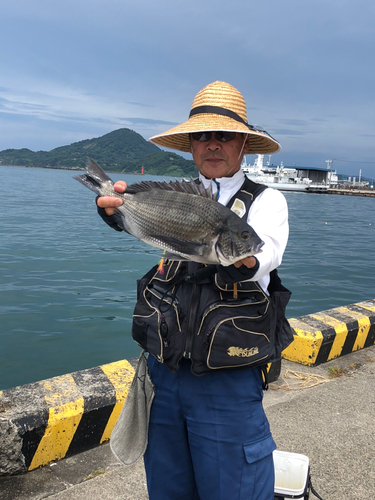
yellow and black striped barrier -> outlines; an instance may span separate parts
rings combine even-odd
[[[134,375],[134,369],[128,361],[124,360],[93,368],[5,390],[0,392],[0,476],[23,473],[32,470],[56,460],[76,454],[97,446],[109,439],[125,400]],[[268,366],[268,382],[276,381],[280,373],[281,361]]]
[[[289,323],[294,331],[294,341],[282,353],[283,358],[309,366],[315,366],[366,347],[372,346],[375,342],[375,300],[368,300],[343,307],[339,307],[317,313],[289,319]]]
[[[60,459],[94,447],[109,439],[126,397],[134,374],[134,369],[128,361],[123,360],[98,367],[48,379],[43,381],[0,391],[0,476],[26,472]]]

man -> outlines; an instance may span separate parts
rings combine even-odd
[[[151,411],[148,446],[145,455],[145,466],[150,500],[274,500],[274,473],[272,455],[275,446],[262,405],[262,373],[260,368],[232,369],[212,369],[208,358],[203,376],[197,376],[197,347],[200,341],[199,327],[202,323],[202,304],[206,304],[219,279],[224,283],[223,290],[238,283],[240,287],[255,286],[265,295],[269,295],[270,272],[280,265],[288,237],[288,212],[284,196],[276,190],[265,189],[253,201],[247,214],[247,220],[264,242],[261,254],[241,260],[229,267],[217,266],[215,278],[209,277],[190,285],[185,278],[181,287],[175,286],[181,312],[178,328],[171,338],[165,339],[165,349],[170,355],[148,356],[150,374],[157,391]],[[199,179],[207,188],[210,183],[218,190],[218,202],[224,205],[231,204],[244,185],[245,177],[240,167],[244,154],[266,154],[278,151],[281,147],[269,134],[248,124],[245,101],[238,90],[225,82],[214,82],[200,91],[194,99],[189,119],[180,125],[149,139],[156,144],[180,151],[190,151],[199,172]],[[103,197],[97,200],[99,212],[107,223],[116,226],[111,218],[116,207],[122,203],[120,199]],[[184,332],[189,329],[191,349],[176,353],[179,338]],[[126,189],[126,184],[121,181],[115,184],[115,189],[121,193]],[[150,337],[157,335],[157,328],[146,325]],[[169,363],[168,356],[177,360],[177,368]],[[188,264],[184,277],[191,271]]]

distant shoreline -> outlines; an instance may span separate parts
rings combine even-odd
[[[341,188],[337,189],[333,188],[329,188],[331,189],[328,189],[327,194],[340,195],[354,196],[371,197],[375,197],[375,190],[373,189],[349,189]]]
[[[329,188],[326,192],[318,194],[328,194],[341,195],[352,196],[371,197],[375,197],[375,189],[358,189],[354,188],[350,189],[346,188]],[[84,168],[53,167],[34,166],[28,165],[4,165],[0,164],[0,167],[4,166],[5,167],[28,168],[34,168],[54,170],[64,170],[76,172],[83,172]],[[128,172],[112,171],[106,170],[107,173],[117,174],[132,175],[145,175],[138,172]],[[158,174],[150,174],[156,176]]]
[[[65,167],[42,166],[22,165],[10,165],[0,164],[0,167],[5,167],[26,168],[46,169],[51,170],[64,170],[76,172],[84,172],[85,170],[84,168],[72,167],[71,168]],[[145,175],[138,172],[128,172],[116,171],[104,170],[108,173],[118,174],[133,175]],[[149,174],[152,175],[158,175],[156,174]]]

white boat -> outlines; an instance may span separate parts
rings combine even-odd
[[[279,190],[286,191],[313,192],[327,192],[330,183],[328,173],[325,169],[313,169],[317,172],[323,172],[322,178],[321,182],[313,182],[308,175],[312,169],[305,169],[301,167],[294,168],[290,167],[284,167],[283,162],[278,166],[274,166],[270,164],[270,158],[264,167],[263,163],[264,155],[258,155],[253,165],[247,164],[245,156],[241,166],[242,169],[249,179],[255,182],[260,183]]]

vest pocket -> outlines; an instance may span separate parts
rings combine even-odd
[[[253,320],[250,322],[248,317],[240,316],[222,320],[207,332],[205,341],[205,345],[207,365],[209,369],[231,368],[235,368],[260,364],[268,358],[271,345],[271,340],[260,326],[263,321],[258,322]],[[258,327],[256,323],[260,323]]]
[[[197,335],[195,339],[196,351],[197,356],[193,360],[193,372],[198,374],[213,370],[241,368],[250,368],[267,363],[269,357],[273,349],[272,310],[268,299],[257,301],[249,300],[230,304],[220,303],[211,306],[204,315]]]
[[[178,340],[178,336],[181,335],[180,314],[178,303],[174,297],[151,286],[144,289],[139,296],[133,315],[132,336],[139,345],[162,363],[172,357],[175,351],[175,345]]]

